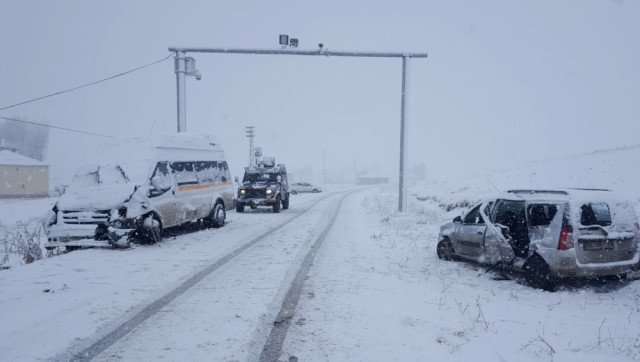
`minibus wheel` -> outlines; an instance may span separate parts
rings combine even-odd
[[[221,202],[217,202],[213,208],[210,215],[205,219],[205,223],[215,228],[219,228],[223,226],[225,222],[226,216],[226,212],[224,206]]]
[[[160,222],[155,215],[151,214],[145,218],[142,224],[142,229],[140,233],[140,237],[142,242],[147,243],[159,243],[162,239],[162,227]]]

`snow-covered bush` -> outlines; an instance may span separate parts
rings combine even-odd
[[[12,225],[7,225],[0,223],[0,265],[8,265],[12,259],[18,257],[23,264],[28,264],[43,258],[43,254],[40,241],[43,234],[42,222],[38,219],[30,219],[25,221],[18,221]]]

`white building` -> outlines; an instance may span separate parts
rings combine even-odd
[[[0,198],[40,197],[44,197],[48,196],[49,184],[49,173],[48,166],[42,162],[29,158],[6,149],[0,151]]]

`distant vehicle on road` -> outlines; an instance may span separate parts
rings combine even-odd
[[[322,188],[320,187],[307,182],[298,182],[290,185],[290,192],[294,195],[298,193],[302,193],[306,192],[315,193],[322,192]]]
[[[62,246],[71,249],[86,246],[108,246],[127,247],[131,241],[159,242],[163,229],[199,220],[212,227],[223,227],[227,211],[233,207],[234,188],[223,151],[212,136],[179,134],[150,139],[125,139],[107,142],[101,149],[103,157],[98,163],[81,167],[65,194],[58,199],[51,213],[47,226],[48,240],[44,247],[52,249]]]
[[[235,202],[236,212],[243,213],[246,206],[254,209],[260,206],[271,206],[274,213],[278,213],[289,208],[289,191],[286,167],[284,164],[275,165],[275,159],[271,157],[265,157],[264,160],[255,167],[246,167],[241,186],[238,188],[237,197],[234,201]]]
[[[531,286],[547,290],[554,290],[560,278],[597,276],[619,277],[623,278],[639,264],[638,243],[640,235],[633,205],[627,201],[616,199],[609,190],[581,189],[561,190],[514,190],[476,205],[467,213],[442,226],[438,239],[437,254],[439,258],[449,260],[459,257],[483,263],[500,265],[523,271],[526,280]]]

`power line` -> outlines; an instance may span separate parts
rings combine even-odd
[[[164,61],[170,58],[173,54],[168,55],[168,56],[158,60],[136,68],[114,75],[100,80],[85,84],[72,88],[60,91],[43,96],[24,101],[11,105],[0,108],[0,111],[4,110],[25,104],[40,100],[54,96],[73,91],[93,85],[103,82],[125,75],[142,69],[156,64]]]
[[[11,121],[18,122],[26,123],[40,126],[52,128],[61,130],[73,132],[90,135],[103,137],[108,138],[114,138],[116,137],[112,136],[96,133],[85,131],[78,130],[67,128],[54,126],[40,123],[22,120],[7,117],[1,116],[0,117],[2,119]]]

